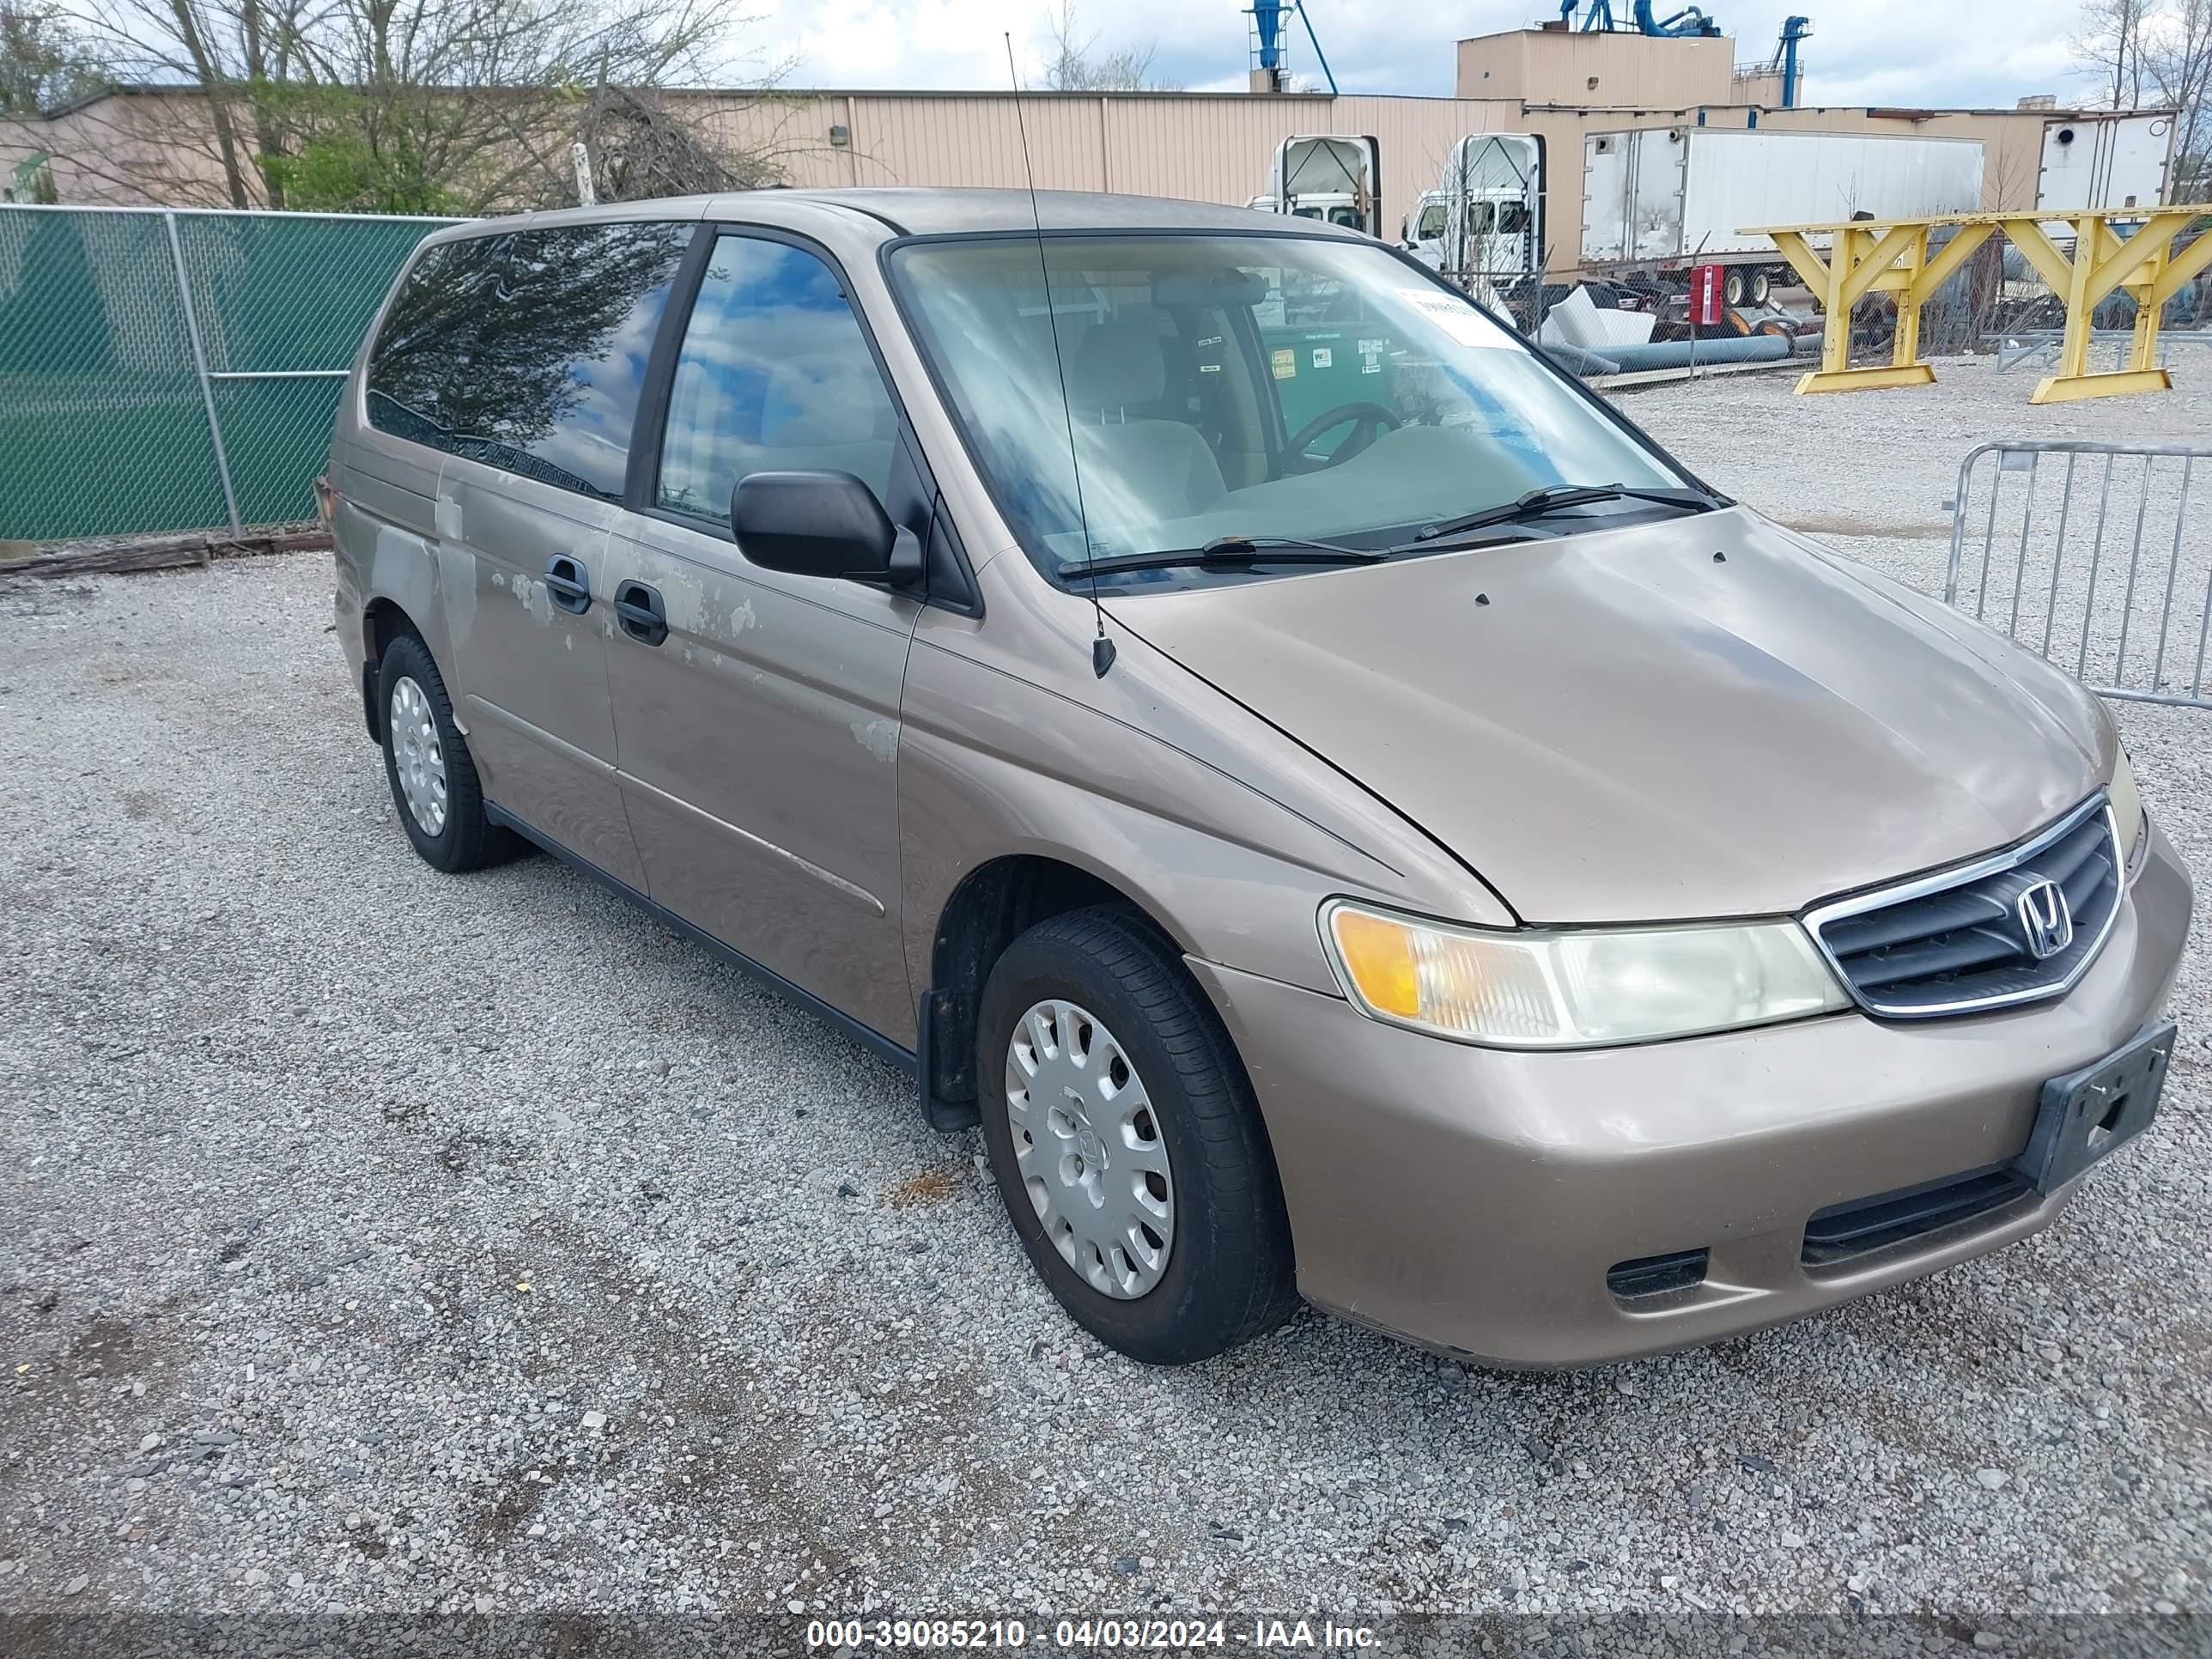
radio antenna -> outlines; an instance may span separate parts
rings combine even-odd
[[[1018,125],[1043,287],[1044,301],[1061,395],[1085,563],[1091,562],[1093,556],[1082,488],[1072,407],[1067,388],[1066,363],[1058,331],[1045,243],[1024,112],[1024,93],[1012,47],[1010,32],[1002,33],[1013,90]],[[1097,574],[1094,568],[1088,575],[1097,629],[1092,646],[1094,676],[1103,678],[1115,659],[1115,647],[1104,629],[1103,607],[1098,599]]]

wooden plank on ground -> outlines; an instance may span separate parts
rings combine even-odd
[[[250,531],[240,538],[223,531],[96,538],[48,544],[0,541],[0,576],[56,577],[153,571],[205,566],[216,560],[327,549],[331,545],[329,533],[317,526],[290,525]]]

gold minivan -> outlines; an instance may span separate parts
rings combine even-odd
[[[343,397],[325,495],[337,538],[337,617],[406,834],[432,866],[459,872],[534,842],[915,1072],[920,1110],[946,1132],[978,1124],[1018,1236],[1073,1318],[1143,1360],[1195,1361],[1268,1329],[1304,1297],[1348,1317],[1489,1364],[1571,1365],[1698,1343],[1812,1311],[1992,1249],[2049,1224],[2093,1164],[2151,1121],[2175,1032],[2161,1018],[2192,903],[2186,873],[2142,805],[2104,706],[2039,658],[1724,498],[1507,328],[1395,250],[1327,223],[1158,200],[1003,191],[774,191],[605,207],[456,226],[427,240],[376,320]]]

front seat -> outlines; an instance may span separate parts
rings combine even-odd
[[[1158,404],[1166,393],[1166,364],[1155,319],[1148,313],[1097,323],[1084,334],[1069,364],[1067,393],[1073,416],[1087,507],[1103,523],[1123,524],[1190,517],[1212,508],[1227,491],[1218,461],[1200,432],[1182,421],[1128,416],[1127,410]]]

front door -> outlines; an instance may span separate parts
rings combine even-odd
[[[880,588],[772,572],[748,562],[728,531],[730,495],[738,480],[756,471],[828,469],[857,475],[902,519],[913,486],[895,410],[869,346],[831,268],[808,248],[764,235],[724,232],[707,264],[675,363],[649,514],[628,516],[611,538],[607,561],[620,611],[607,650],[624,799],[653,899],[789,981],[902,1044],[912,1044],[915,1024],[901,944],[896,790],[901,693],[916,604]]]

